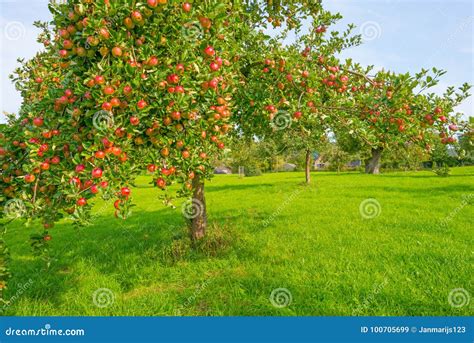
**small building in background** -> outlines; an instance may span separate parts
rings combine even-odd
[[[362,161],[360,160],[352,160],[354,161],[350,161],[347,165],[347,167],[352,168],[356,168],[361,166],[362,165]]]
[[[316,170],[322,170],[326,168],[327,167],[327,163],[324,161],[322,156],[316,153],[315,152],[316,156],[313,161],[313,169]]]
[[[219,167],[216,167],[214,170],[214,174],[232,174],[232,172],[231,168],[223,166]]]
[[[289,163],[285,163],[280,167],[280,171],[286,171],[284,172],[294,171],[296,168],[297,167],[296,164]]]

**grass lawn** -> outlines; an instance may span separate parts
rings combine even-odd
[[[127,221],[113,218],[113,204],[97,203],[95,224],[82,229],[74,229],[67,220],[53,227],[50,253],[52,260],[50,268],[46,269],[45,262],[31,253],[28,236],[35,231],[19,223],[10,224],[6,239],[12,255],[11,268],[13,275],[6,296],[14,298],[3,314],[10,315],[282,315],[473,315],[474,299],[461,307],[452,307],[448,299],[451,290],[461,288],[473,296],[473,239],[474,167],[454,168],[452,177],[440,178],[429,172],[400,172],[374,176],[355,173],[312,173],[312,186],[303,186],[304,173],[279,173],[241,179],[234,175],[216,176],[206,187],[210,225],[208,238],[199,249],[190,251],[183,230],[180,201],[175,210],[164,206],[158,198],[160,192],[148,186],[148,179],[142,177],[133,193],[137,206]],[[271,291],[283,287],[291,294],[292,302],[286,307],[274,307],[270,300]],[[361,202],[370,198],[376,199],[382,211],[375,218],[363,218],[360,209]]]

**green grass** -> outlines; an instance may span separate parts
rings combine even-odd
[[[48,271],[41,259],[32,255],[29,245],[29,235],[36,230],[11,223],[6,239],[12,254],[11,268],[13,275],[6,297],[17,296],[5,310],[8,315],[191,315],[473,315],[473,301],[457,309],[447,302],[450,291],[460,287],[473,294],[473,237],[474,167],[456,168],[449,178],[440,178],[429,172],[393,173],[377,176],[354,173],[312,173],[313,185],[303,186],[303,173],[268,174],[258,177],[240,179],[236,176],[218,176],[206,185],[211,237],[200,248],[189,252],[187,239],[182,236],[184,223],[179,206],[175,210],[164,207],[158,198],[160,192],[147,186],[148,179],[142,178],[133,193],[137,205],[131,218],[125,221],[113,218],[111,205],[96,204],[98,215],[92,226],[76,230],[65,220],[54,227],[50,251],[52,263]],[[283,308],[274,307],[268,298],[275,288],[287,288],[292,294],[292,304]],[[373,219],[362,218],[359,209],[360,202],[368,198],[375,198],[381,206],[381,213]],[[99,308],[93,303],[93,293],[100,288],[111,289],[115,300],[109,307]],[[20,287],[30,280],[29,284],[20,295]]]

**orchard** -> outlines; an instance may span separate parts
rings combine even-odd
[[[22,220],[40,228],[41,233],[32,235],[32,246],[40,251],[47,249],[55,234],[55,223],[68,220],[79,226],[89,225],[99,196],[114,210],[115,220],[122,221],[130,217],[136,200],[134,192],[136,177],[145,176],[161,201],[169,206],[185,197],[183,211],[191,241],[196,244],[205,238],[208,224],[205,185],[213,176],[216,161],[228,150],[230,139],[285,142],[305,154],[305,182],[310,183],[312,153],[329,140],[348,141],[366,156],[365,172],[379,174],[382,151],[418,145],[430,153],[436,142],[455,146],[457,134],[472,130],[454,110],[469,94],[470,85],[465,84],[457,91],[449,87],[442,96],[430,92],[445,72],[435,68],[414,75],[383,71],[376,72],[351,60],[344,61],[339,58],[341,51],[363,43],[351,24],[341,33],[330,29],[342,16],[324,10],[320,2],[311,0],[289,1],[214,0],[198,1],[151,0],[140,2],[125,0],[69,0],[63,3],[49,5],[53,18],[52,23],[36,23],[42,31],[38,39],[45,48],[16,70],[12,78],[23,99],[22,108],[1,127],[0,150],[2,177],[0,181],[2,213],[15,213],[15,218],[1,218],[8,223],[13,219]],[[0,292],[7,286],[9,251],[0,239]],[[293,44],[284,44],[285,39],[296,32],[298,37]],[[262,30],[279,31],[271,37]]]
[[[117,199],[113,202],[116,217],[124,219],[130,214],[133,195],[130,189],[137,175],[146,171],[158,191],[165,191],[172,183],[179,183],[178,196],[193,196],[185,214],[190,220],[190,236],[194,241],[204,237],[207,222],[204,180],[212,176],[211,158],[225,148],[226,136],[232,128],[231,118],[236,100],[232,96],[239,84],[243,65],[250,58],[241,55],[245,51],[244,43],[257,38],[252,32],[255,25],[279,25],[286,20],[289,27],[297,27],[299,18],[308,12],[317,13],[321,4],[298,0],[284,7],[272,2],[258,4],[252,1],[208,1],[204,2],[150,1],[135,4],[128,1],[102,1],[76,0],[49,5],[53,18],[52,27],[45,23],[37,24],[44,32],[38,37],[46,49],[17,70],[14,79],[24,101],[17,117],[12,116],[2,136],[2,189],[5,196],[2,201],[5,206],[11,198],[24,204],[25,217],[40,222],[44,228],[44,234],[34,236],[35,246],[45,246],[51,238],[49,231],[57,221],[66,216],[83,225],[89,221],[93,198],[99,195],[106,199]],[[171,197],[165,193],[162,198],[168,203]]]

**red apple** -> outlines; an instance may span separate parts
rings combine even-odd
[[[27,174],[24,176],[25,182],[30,183],[34,182],[36,178],[35,175],[31,174]]]
[[[123,53],[121,48],[119,47],[114,47],[112,50],[112,55],[116,57],[118,57],[122,56],[122,52]]]
[[[218,71],[220,68],[219,64],[215,62],[211,62],[210,65],[211,72],[212,71]]]
[[[204,49],[204,53],[209,56],[213,56],[215,53],[215,51],[213,47],[212,46],[208,46]]]
[[[190,3],[186,2],[182,4],[182,8],[184,12],[190,12],[192,7]]]
[[[142,99],[143,100],[139,100],[137,104],[137,107],[140,109],[142,109],[146,107],[147,106],[147,102],[146,101]]]
[[[179,76],[176,74],[171,74],[167,76],[167,81],[172,84],[177,84],[179,81]]]
[[[102,169],[97,167],[92,170],[92,177],[95,178],[101,178],[103,174],[103,173]]]
[[[162,178],[158,178],[156,181],[157,186],[160,188],[164,189],[166,185],[166,181]]]
[[[135,126],[139,124],[140,121],[138,117],[134,116],[130,117],[130,123]]]
[[[39,117],[37,117],[33,119],[33,125],[38,127],[42,126],[44,122],[43,118]]]
[[[147,4],[151,7],[153,8],[157,7],[158,3],[158,0],[147,0]]]
[[[87,200],[85,198],[81,198],[77,200],[76,204],[79,206],[81,206],[81,207],[86,205],[87,204]]]
[[[122,187],[121,190],[121,195],[125,197],[127,197],[131,194],[131,190],[127,187]]]

